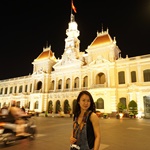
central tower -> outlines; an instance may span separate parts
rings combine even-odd
[[[75,18],[73,14],[71,14],[70,21],[68,25],[68,29],[66,31],[67,38],[65,40],[65,47],[64,54],[62,55],[66,55],[72,58],[73,59],[78,59],[79,57],[79,48],[80,48],[79,46],[80,42],[78,38],[80,32],[79,31],[77,28],[78,26],[76,22],[75,23]]]

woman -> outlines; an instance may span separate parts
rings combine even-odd
[[[72,149],[73,147],[77,149],[84,150],[99,150],[100,146],[100,142],[101,138],[100,133],[100,128],[99,119],[95,112],[95,104],[92,95],[87,91],[81,91],[78,96],[77,98],[77,102],[74,113],[74,118],[73,131],[71,134],[70,141]]]

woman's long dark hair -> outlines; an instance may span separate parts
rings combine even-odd
[[[78,102],[79,102],[82,95],[84,95],[84,94],[89,96],[91,104],[88,110],[91,110],[92,112],[96,112],[95,104],[92,96],[90,92],[86,91],[81,91],[78,96],[77,99],[77,100],[74,112],[74,118],[79,116],[79,115],[81,111],[81,110],[80,106]]]

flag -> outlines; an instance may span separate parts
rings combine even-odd
[[[73,3],[73,0],[72,0],[71,5],[74,12],[77,13],[76,9]]]

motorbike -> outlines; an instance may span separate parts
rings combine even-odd
[[[27,134],[23,135],[19,135],[19,137],[16,132],[15,132],[11,129],[6,128],[2,126],[0,126],[0,142],[6,145],[12,143],[17,142],[15,141],[21,140],[27,138],[30,140],[34,140],[36,136],[37,132],[37,127],[34,121],[35,120],[31,118],[33,117],[31,116],[25,115],[27,116],[23,116],[20,118],[25,120],[25,133]],[[4,122],[7,117],[8,116],[3,117],[2,115],[0,118],[0,122]]]

